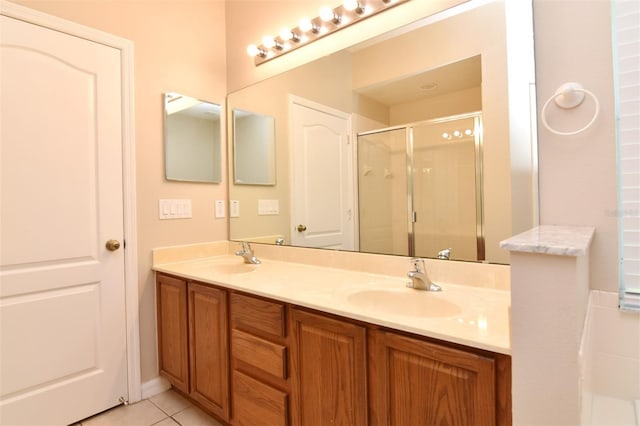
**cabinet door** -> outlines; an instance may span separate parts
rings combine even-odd
[[[364,425],[367,421],[366,373],[366,329],[357,325],[291,308],[290,318],[292,335],[291,344],[292,351],[291,362],[292,402],[291,406],[292,424],[297,425]]]
[[[372,425],[496,425],[495,374],[494,359],[383,331],[373,331],[370,335],[370,376],[369,387],[371,398],[370,416]]]
[[[158,349],[160,374],[167,378],[174,387],[183,392],[188,393],[188,342],[187,319],[187,282],[180,279],[164,275],[158,273],[156,283],[158,342]]]
[[[189,335],[190,341],[189,350],[191,387],[190,396],[224,421],[229,420],[228,337],[227,304],[225,291],[208,286],[189,282]]]

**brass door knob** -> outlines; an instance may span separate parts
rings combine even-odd
[[[297,231],[299,232],[303,232],[307,230],[307,227],[304,225],[301,224],[297,226]]]
[[[115,251],[119,249],[120,247],[120,243],[118,240],[110,239],[112,240],[108,240],[105,245],[108,251]]]

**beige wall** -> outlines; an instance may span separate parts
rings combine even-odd
[[[450,116],[470,112],[482,111],[483,107],[482,102],[482,87],[474,87],[439,96],[432,97],[393,106],[390,112],[390,125],[396,125],[420,121],[428,119]]]
[[[383,14],[371,17],[358,23],[358,25],[347,28],[314,42],[313,49],[298,49],[277,60],[267,62],[259,67],[255,67],[252,59],[247,56],[246,47],[250,44],[259,44],[263,36],[267,34],[276,35],[282,26],[294,27],[300,18],[306,15],[311,18],[319,15],[320,8],[328,4],[340,4],[340,0],[270,0],[228,0],[226,22],[230,35],[227,39],[227,53],[228,91],[233,92],[261,80],[353,45],[379,34],[413,22],[419,17],[424,17],[468,0],[415,0],[389,10]]]
[[[143,382],[157,376],[157,367],[155,317],[155,292],[151,264],[151,249],[155,247],[223,239],[227,239],[227,220],[214,220],[214,199],[226,199],[226,166],[222,170],[223,184],[194,184],[164,181],[163,152],[163,92],[174,91],[223,105],[226,93],[224,1],[156,0],[134,1],[102,0],[85,1],[81,0],[19,0],[20,4],[134,41],[137,194],[141,360],[141,372]],[[193,219],[159,221],[158,216],[158,202],[160,198],[192,198]]]
[[[535,45],[538,110],[563,82],[575,81],[597,94],[602,112],[592,128],[576,136],[564,137],[551,134],[538,122],[538,139],[540,174],[540,220],[542,224],[595,226],[596,230],[590,257],[590,288],[614,292],[618,291],[616,199],[616,161],[613,77],[610,25],[610,2],[605,0],[534,0]],[[584,106],[570,111],[551,110],[548,116],[555,126],[564,130],[575,130],[587,123],[594,111],[586,100]]]

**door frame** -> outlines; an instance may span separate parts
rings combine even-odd
[[[351,194],[351,227],[349,236],[354,251],[358,249],[358,231],[359,225],[358,221],[357,200],[357,185],[356,160],[355,141],[353,127],[353,118],[352,114],[309,100],[293,94],[289,94],[288,98],[289,142],[289,165],[290,177],[289,181],[290,205],[289,233],[292,246],[296,223],[295,220],[297,211],[293,199],[295,195],[295,190],[293,174],[294,162],[294,130],[292,117],[292,113],[294,105],[298,105],[347,120],[348,131],[347,135],[350,148],[350,153],[351,157],[349,166],[351,171],[350,186],[349,191]]]
[[[134,101],[133,42],[95,29],[47,14],[4,0],[0,0],[0,14],[9,17],[115,48],[120,51],[121,69],[122,128],[123,194],[123,207],[125,250],[124,256],[125,268],[125,299],[128,402],[136,402],[141,400],[142,392],[140,364],[140,343],[139,334],[137,244],[136,197]]]

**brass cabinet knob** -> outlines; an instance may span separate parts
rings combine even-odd
[[[303,232],[307,230],[307,227],[305,225],[301,224],[297,226],[297,231],[299,232]]]
[[[105,245],[108,251],[115,251],[119,249],[120,247],[120,243],[118,240],[110,239],[112,240],[108,240]]]

